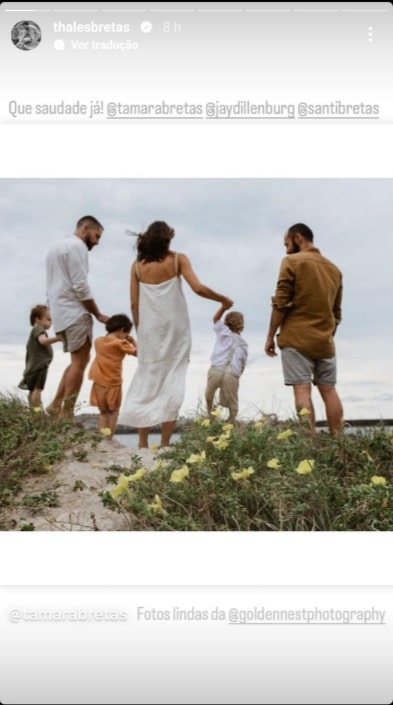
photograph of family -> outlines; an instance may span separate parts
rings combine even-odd
[[[392,291],[390,265],[393,248],[389,227],[393,217],[392,181],[384,179],[1,179],[2,304],[4,325],[0,337],[0,531],[384,531],[393,529],[393,390],[390,358],[393,336],[389,323]]]

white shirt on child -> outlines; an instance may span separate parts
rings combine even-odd
[[[217,321],[214,325],[214,330],[217,336],[216,341],[211,358],[211,364],[214,366],[221,366],[226,364],[231,353],[232,347],[235,346],[230,364],[235,375],[240,377],[245,367],[248,354],[248,345],[244,338],[238,334],[231,331],[229,327],[221,321]]]

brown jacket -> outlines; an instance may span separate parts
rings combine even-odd
[[[287,311],[281,326],[277,341],[279,348],[290,347],[305,355],[314,359],[332,358],[335,354],[334,335],[337,325],[341,322],[342,275],[339,269],[330,261],[321,255],[317,248],[313,247],[287,256],[282,260],[275,294],[272,298],[272,304],[275,309]]]

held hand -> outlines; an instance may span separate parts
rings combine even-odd
[[[100,314],[96,316],[96,319],[100,322],[104,324],[108,321],[110,317],[100,313]]]
[[[265,346],[264,350],[265,350],[266,355],[272,357],[277,356],[277,354],[275,350],[275,345],[274,338],[270,337],[269,336],[266,340]]]
[[[224,297],[224,299],[222,305],[225,310],[226,310],[232,307],[234,303],[234,301],[227,297]]]

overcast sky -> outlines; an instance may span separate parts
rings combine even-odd
[[[393,181],[387,179],[0,179],[0,206],[1,270],[0,391],[15,393],[23,370],[26,339],[29,333],[29,311],[35,303],[45,302],[45,255],[53,243],[74,231],[76,222],[82,215],[91,214],[104,224],[105,230],[99,246],[89,253],[91,288],[101,311],[108,315],[121,312],[129,313],[129,269],[135,256],[134,239],[126,235],[126,229],[141,232],[154,220],[165,220],[177,231],[172,248],[188,255],[197,274],[203,283],[235,300],[234,308],[245,315],[244,336],[249,342],[249,362],[240,384],[240,410],[245,417],[274,412],[283,418],[293,415],[292,390],[283,385],[280,358],[268,359],[263,350],[270,314],[270,297],[274,292],[280,261],[285,254],[282,235],[295,222],[304,222],[314,231],[315,245],[342,270],[344,283],[343,321],[336,335],[338,366],[338,390],[342,398],[346,418],[393,418],[393,375],[392,272],[393,250]],[[193,344],[183,413],[193,413],[201,401],[214,340],[212,318],[217,307],[216,303],[198,297],[183,283],[191,316]],[[44,395],[44,403],[49,402],[68,358],[57,344]],[[136,363],[127,359],[124,363],[124,390],[130,382]],[[82,405],[87,405],[90,384],[86,380],[80,398]],[[325,418],[322,405],[314,391],[317,418]],[[104,334],[104,327],[95,322],[95,336]]]

